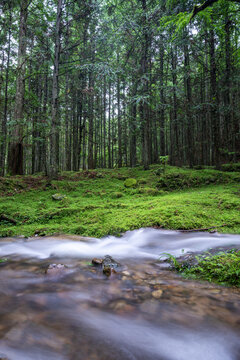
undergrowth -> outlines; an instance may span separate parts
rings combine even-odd
[[[12,177],[0,178],[0,236],[9,236],[22,235],[31,236],[35,234],[42,235],[58,233],[68,233],[86,236],[100,237],[110,234],[117,235],[128,230],[144,227],[150,227],[174,229],[199,229],[214,226],[221,232],[240,233],[240,172],[222,172],[211,169],[193,170],[166,166],[165,172],[158,171],[160,165],[155,165],[148,171],[144,171],[142,167],[115,169],[117,170],[101,169],[92,171],[70,172],[63,172],[56,181],[50,181],[41,174],[36,176]],[[136,179],[137,183],[134,187],[127,188],[124,184],[125,179]],[[57,201],[52,198],[54,194],[63,195],[62,199]]]
[[[206,255],[196,256],[197,261],[198,261],[197,265],[190,266],[187,262],[182,264],[174,257],[169,255],[169,260],[173,264],[173,268],[187,278],[196,279],[200,279],[205,280],[210,282],[214,282],[223,285],[229,285],[233,286],[240,287],[240,251],[233,249],[226,252],[220,252],[214,255],[210,254]]]

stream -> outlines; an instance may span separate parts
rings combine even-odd
[[[223,287],[218,285],[184,279],[179,275],[169,270],[166,263],[159,260],[163,252],[178,256],[189,252],[198,253],[209,249],[240,248],[240,236],[214,233],[186,233],[174,231],[147,229],[142,229],[125,233],[122,237],[109,236],[102,239],[86,239],[76,236],[61,236],[36,238],[0,238],[0,258],[7,258],[6,262],[0,264],[0,360],[132,360],[136,359],[151,360],[240,360],[240,289]],[[102,258],[108,254],[121,265],[120,270],[107,277],[97,268],[90,265],[93,258]],[[50,264],[63,264],[66,266],[55,271],[47,271]]]

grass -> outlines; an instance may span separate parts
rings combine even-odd
[[[212,254],[204,254],[200,256],[196,256],[199,264],[192,266],[186,262],[183,264],[179,263],[177,259],[169,254],[169,261],[173,264],[173,268],[177,271],[181,273],[185,278],[205,280],[210,282],[214,282],[221,285],[228,285],[238,287],[240,287],[240,251],[233,249],[226,252],[220,252],[214,255]]]
[[[60,233],[78,234],[85,236],[101,237],[110,234],[117,235],[125,231],[143,227],[161,227],[171,229],[195,229],[216,226],[219,231],[229,233],[240,233],[240,172],[221,172],[210,169],[196,170],[185,169],[167,166],[164,174],[158,171],[159,166],[155,165],[148,171],[144,171],[141,166],[133,169],[125,168],[118,170],[103,170],[62,173],[58,180],[50,182],[42,176],[7,177],[0,179],[0,237],[22,235],[28,236]],[[137,179],[137,186],[128,188],[124,187],[124,181],[129,178]],[[52,198],[55,193],[65,195],[61,201],[57,201]],[[17,224],[7,221],[5,217],[16,220]]]

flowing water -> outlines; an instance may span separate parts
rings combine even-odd
[[[6,257],[8,261],[0,265],[0,359],[23,360],[79,360],[126,360],[130,359],[157,360],[240,360],[240,290],[213,285],[205,282],[197,282],[186,280],[166,268],[159,260],[162,253],[166,252],[178,256],[185,252],[199,252],[212,248],[231,247],[240,248],[240,236],[202,233],[186,233],[149,229],[142,229],[128,233],[120,238],[110,237],[102,239],[84,239],[74,236],[62,236],[46,238],[22,239],[1,239],[0,244],[0,258]],[[108,278],[100,270],[89,265],[93,257],[103,257],[108,254],[122,265],[117,273]],[[57,271],[46,271],[49,265],[54,263],[67,265]]]

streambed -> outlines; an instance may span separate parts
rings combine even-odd
[[[183,233],[172,231],[149,229],[141,229],[124,234],[120,239],[112,236],[102,239],[82,239],[76,236],[61,236],[45,238],[21,239],[0,239],[0,258],[7,257],[8,261],[0,265],[0,359],[23,360],[49,360],[53,359],[80,360],[121,360],[125,359],[164,360],[229,360],[240,359],[240,289],[227,288],[204,282],[196,282],[183,279],[177,274],[168,270],[159,260],[162,253],[169,253],[176,256],[181,256],[183,252],[200,252],[212,248],[240,248],[240,236],[203,233]],[[100,271],[90,265],[92,258],[110,255],[123,266],[120,271],[108,278]],[[66,264],[67,269],[56,274],[45,274],[48,264]]]

